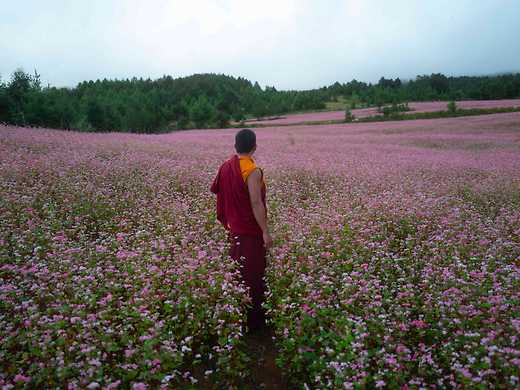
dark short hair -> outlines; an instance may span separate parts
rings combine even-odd
[[[235,148],[238,153],[248,153],[252,151],[256,144],[256,134],[250,129],[243,129],[238,131],[235,137]]]

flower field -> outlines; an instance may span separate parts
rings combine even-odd
[[[267,281],[269,290],[266,306],[278,349],[277,361],[293,388],[403,388],[512,388],[520,386],[520,112],[463,118],[256,129],[258,148],[255,158],[266,172],[270,223],[276,243],[268,258]],[[215,221],[215,200],[208,188],[221,162],[231,154],[236,129],[187,131],[163,135],[97,134],[0,126],[0,384],[5,388],[44,388],[136,389],[241,386],[248,374],[244,329],[247,293],[239,278],[238,268],[227,255],[228,244],[223,230]]]
[[[311,122],[343,120],[345,117],[345,110],[335,111],[312,112],[300,114],[293,114],[285,115],[275,119],[255,120],[246,121],[246,123],[267,125],[281,125],[296,124],[306,122]],[[486,100],[460,101],[456,102],[458,108],[466,109],[505,108],[520,107],[520,99],[508,99],[506,100]],[[430,102],[409,102],[410,112],[423,112],[446,111],[448,102],[436,101]],[[357,118],[364,118],[379,115],[376,107],[369,108],[351,109],[352,114]]]

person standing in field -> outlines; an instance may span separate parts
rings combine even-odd
[[[240,264],[240,271],[244,282],[249,289],[252,302],[252,306],[248,311],[247,325],[250,331],[260,330],[265,324],[265,315],[262,305],[266,290],[264,278],[266,263],[266,250],[272,246],[273,241],[268,228],[266,202],[266,187],[262,169],[258,167],[252,157],[256,149],[256,135],[251,129],[242,129],[235,135],[235,145],[236,153],[221,165],[211,187],[211,192],[217,195],[217,218],[228,232],[231,243],[230,254],[232,258]]]

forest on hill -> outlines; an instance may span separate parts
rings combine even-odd
[[[326,102],[344,98],[353,106],[360,104],[374,106],[412,101],[486,99],[506,99],[520,97],[520,73],[489,76],[469,76],[449,77],[439,73],[419,76],[412,80],[388,79],[382,77],[378,83],[366,83],[355,80],[345,83],[337,82],[329,86],[305,91],[280,91],[273,87],[263,87],[244,78],[217,74],[197,74],[187,77],[173,78],[167,75],[155,80],[138,78],[118,80],[83,81],[73,88],[59,88],[48,85],[44,87],[37,72],[30,74],[19,68],[11,76],[9,80],[0,81],[0,122],[23,126],[36,126],[87,131],[114,131],[155,133],[180,129],[226,127],[232,121],[239,122],[247,118],[277,115],[293,112],[324,109]]]

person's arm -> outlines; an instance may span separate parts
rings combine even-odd
[[[266,249],[272,247],[273,241],[268,230],[266,210],[262,201],[261,195],[262,175],[260,169],[254,169],[250,174],[247,179],[247,184],[249,192],[251,203],[252,208],[255,218],[263,233],[263,238]]]

